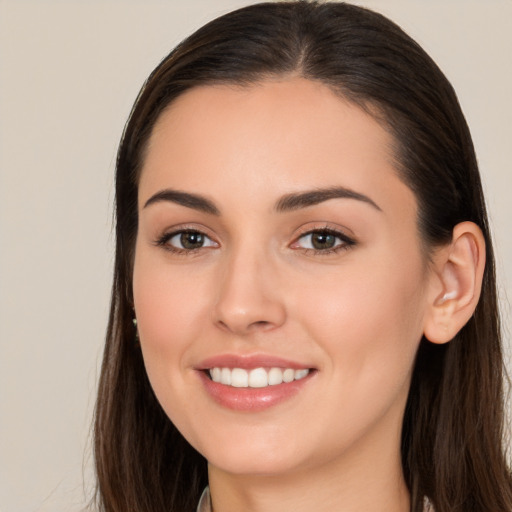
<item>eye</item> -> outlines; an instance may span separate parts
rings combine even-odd
[[[193,251],[207,247],[216,247],[219,245],[205,234],[196,230],[183,230],[164,235],[156,244],[163,246],[169,250],[176,252],[182,252]]]
[[[340,232],[330,229],[316,229],[308,232],[299,237],[296,242],[293,243],[292,248],[300,248],[308,250],[312,250],[318,253],[328,253],[350,247],[355,244],[355,241]]]

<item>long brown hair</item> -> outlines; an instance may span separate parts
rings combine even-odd
[[[512,481],[503,446],[504,404],[503,387],[504,377],[493,253],[482,189],[470,133],[451,85],[430,57],[396,25],[377,13],[348,4],[299,1],[256,4],[230,13],[205,25],[171,52],[152,73],[141,90],[124,131],[118,153],[116,183],[116,254],[110,318],[98,393],[95,422],[95,454],[98,483],[97,499],[102,512],[181,512],[194,511],[201,491],[207,483],[206,461],[184,439],[160,407],[149,384],[132,322],[132,272],[134,245],[137,234],[137,184],[147,142],[156,120],[165,108],[183,92],[197,86],[218,83],[246,85],[271,77],[293,74],[329,85],[336,93],[371,113],[393,135],[397,173],[416,195],[419,207],[418,225],[426,250],[450,241],[453,227],[462,220],[473,221],[481,227],[486,241],[487,260],[481,298],[472,318],[450,343],[436,346],[423,339],[418,350],[402,431],[402,459],[404,475],[411,494],[411,512],[420,512],[424,495],[430,498],[437,512],[512,512]]]

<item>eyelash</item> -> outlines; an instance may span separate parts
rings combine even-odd
[[[178,229],[169,233],[165,233],[159,238],[155,241],[155,245],[161,247],[170,252],[174,254],[186,256],[195,254],[202,249],[209,248],[204,246],[192,249],[179,248],[169,244],[169,241],[173,238],[179,235],[182,235],[187,233],[200,235],[206,239],[213,241],[212,238],[202,231],[198,229],[182,228],[184,229]]]
[[[301,250],[308,255],[319,255],[324,256],[337,253],[348,249],[355,245],[357,242],[342,232],[328,227],[311,229],[299,235],[290,246],[294,249]],[[202,250],[208,248],[208,246],[204,246],[192,249],[179,248],[169,244],[169,241],[176,236],[188,233],[200,235],[216,244],[207,234],[200,230],[183,228],[185,229],[180,229],[164,234],[155,241],[155,245],[163,248],[171,253],[184,256],[193,255]],[[342,242],[329,249],[321,249],[293,247],[300,240],[314,234],[318,234],[329,235],[334,237]]]
[[[327,227],[320,228],[314,228],[300,234],[295,240],[292,245],[294,245],[303,238],[315,234],[331,235],[342,242],[329,249],[302,248],[305,254],[310,255],[319,255],[324,256],[341,252],[347,250],[356,244],[355,240],[349,237],[344,232]]]

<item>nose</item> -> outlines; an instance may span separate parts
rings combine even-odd
[[[218,327],[233,334],[244,336],[253,333],[271,330],[281,326],[285,322],[286,312],[282,290],[278,283],[278,272],[270,260],[263,253],[256,254],[246,251],[233,254],[225,263],[223,270],[220,274],[220,282],[217,301],[214,308],[214,320]]]

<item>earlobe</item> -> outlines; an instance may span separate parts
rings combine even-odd
[[[456,225],[453,231],[452,242],[438,250],[434,258],[434,264],[429,301],[424,326],[424,335],[431,342],[440,344],[449,342],[455,336],[471,317],[477,305],[480,295],[485,264],[485,241],[481,230],[474,222],[463,222]]]

